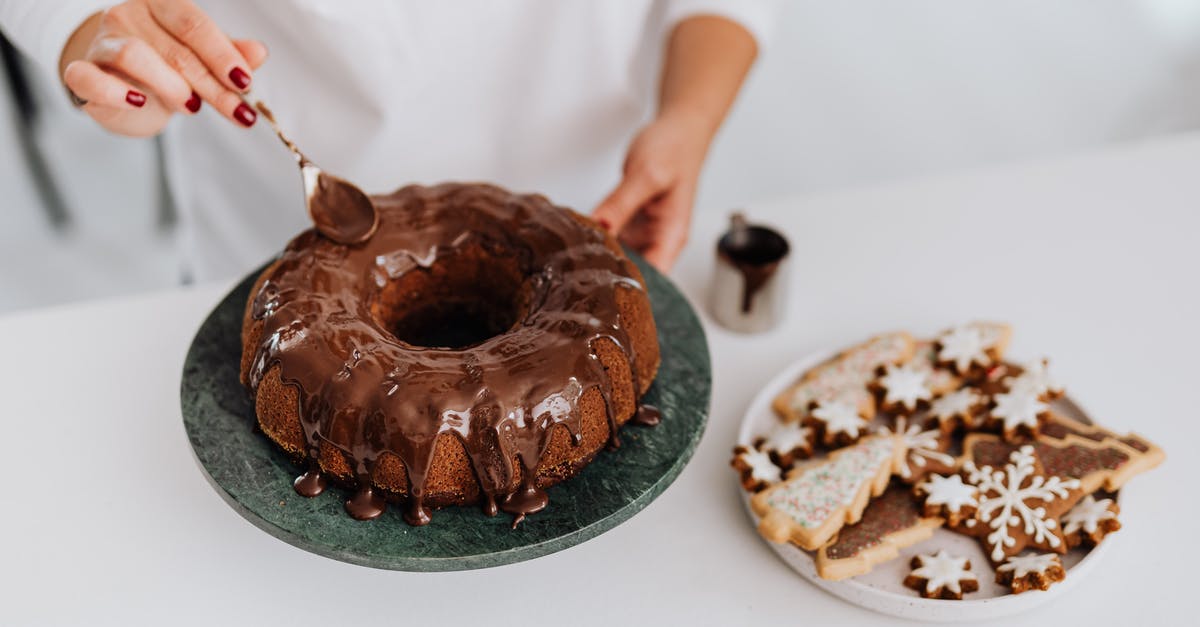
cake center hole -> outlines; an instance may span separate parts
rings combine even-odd
[[[516,324],[525,310],[526,300],[522,291],[523,275],[517,259],[495,256],[482,249],[468,248],[438,259],[432,266],[409,271],[386,286],[374,308],[377,320],[397,339],[413,346],[446,349],[461,349],[476,345],[506,332]]]

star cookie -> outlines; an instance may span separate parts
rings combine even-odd
[[[881,400],[881,409],[890,413],[910,413],[916,410],[919,405],[928,402],[932,396],[929,380],[929,373],[921,371],[914,366],[907,364],[898,366],[890,364],[881,368],[880,377],[871,385],[880,392]]]
[[[970,563],[968,559],[948,554],[942,549],[935,554],[918,554],[912,558],[910,565],[913,570],[903,581],[906,586],[919,592],[922,597],[938,599],[961,600],[964,593],[976,592],[979,588],[977,577],[970,571]]]
[[[906,417],[901,416],[896,419],[894,428],[880,427],[878,433],[889,436],[896,435],[903,441],[906,451],[902,462],[895,471],[898,476],[907,483],[914,483],[929,473],[949,473],[956,469],[956,459],[946,452],[950,445],[950,437],[935,429],[924,429],[917,423],[910,424]]]
[[[938,357],[939,363],[951,365],[959,375],[967,375],[974,366],[987,367],[998,361],[1002,357],[1011,336],[1011,329],[1008,325],[996,323],[975,322],[951,328],[937,337]]]
[[[818,429],[821,434],[821,441],[823,445],[830,448],[852,444],[869,431],[869,423],[860,414],[859,410],[856,406],[849,403],[837,401],[826,403],[820,403],[811,412],[809,418],[804,422]]]
[[[928,476],[926,480],[914,487],[914,495],[923,501],[923,514],[927,516],[942,516],[950,526],[957,526],[962,522],[973,517],[979,506],[979,489],[973,485],[964,483],[961,476],[956,474],[947,476],[935,474]]]
[[[926,415],[931,423],[935,423],[942,432],[949,434],[960,428],[968,430],[977,428],[982,417],[981,412],[986,406],[985,398],[974,388],[966,387],[961,389],[947,393],[931,401],[929,410]]]
[[[793,422],[777,423],[767,435],[756,439],[754,443],[756,449],[767,452],[774,463],[782,469],[790,469],[796,461],[806,459],[812,455],[815,436],[812,428]]]
[[[782,480],[782,471],[771,459],[767,452],[762,451],[744,446],[739,446],[734,449],[734,456],[731,461],[731,466],[739,472],[741,485],[746,491],[757,492]]]
[[[1068,546],[1073,547],[1083,544],[1094,546],[1110,533],[1117,531],[1121,526],[1117,517],[1120,511],[1119,506],[1112,498],[1097,499],[1088,494],[1061,518],[1061,524]]]
[[[1002,564],[996,568],[996,583],[1010,587],[1014,595],[1030,590],[1046,590],[1055,583],[1063,580],[1066,574],[1058,555],[1051,553],[1045,554],[1030,554],[1019,556],[1011,556]]]

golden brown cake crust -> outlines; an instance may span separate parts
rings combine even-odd
[[[585,217],[553,206],[541,196],[520,196],[486,185],[445,185],[429,188],[412,186],[376,200],[382,229],[364,249],[337,246],[309,231],[299,235],[255,283],[244,315],[241,379],[254,393],[261,431],[297,461],[360,493],[352,500],[404,501],[408,522],[427,522],[429,507],[482,502],[522,516],[545,505],[540,490],[574,475],[617,435],[614,431],[636,414],[639,399],[654,381],[660,359],[655,326],[642,275],[616,242]],[[437,347],[459,338],[436,337],[428,348],[418,343],[421,333],[465,311],[496,336],[476,338],[461,348]],[[334,306],[313,296],[352,291],[356,302]],[[412,380],[381,370],[411,360]],[[408,397],[394,405],[380,389],[392,385]],[[370,323],[341,326],[328,321],[356,315]],[[447,376],[450,354],[459,376]],[[413,418],[413,407],[424,408],[428,415]],[[378,329],[378,337],[364,337],[363,329]],[[580,328],[587,316],[592,327]]]

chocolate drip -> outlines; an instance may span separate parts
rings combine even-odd
[[[631,420],[636,424],[644,426],[657,426],[661,421],[661,412],[657,407],[644,403],[639,405],[636,412]]]
[[[303,474],[297,477],[293,484],[295,491],[302,496],[310,498],[318,496],[323,493],[327,485],[327,481],[315,464],[312,465],[314,466]]]
[[[283,382],[299,390],[301,426],[312,460],[323,445],[337,448],[355,471],[357,491],[345,507],[354,518],[368,519],[383,513],[385,499],[370,485],[377,463],[390,454],[403,463],[408,479],[405,519],[415,526],[429,521],[425,484],[439,435],[457,437],[465,447],[481,489],[484,510],[493,515],[498,508],[515,515],[517,522],[547,506],[547,496],[538,484],[537,467],[555,425],[565,426],[576,444],[582,440],[581,399],[588,390],[598,389],[605,403],[611,443],[617,443],[617,418],[611,409],[612,384],[594,349],[595,342],[607,339],[625,355],[636,378],[636,356],[620,318],[615,293],[622,288],[644,289],[633,277],[628,261],[607,247],[602,232],[587,227],[540,196],[514,195],[493,186],[448,184],[429,188],[413,186],[373,199],[381,220],[378,232],[362,245],[342,246],[307,230],[288,246],[253,300],[252,315],[264,325],[249,378],[255,390],[266,372],[277,365]],[[466,347],[419,346],[397,338],[377,313],[387,287],[411,272],[427,272],[469,249],[516,253],[524,278],[514,299],[523,303],[510,329]],[[316,485],[309,471],[296,484]]]

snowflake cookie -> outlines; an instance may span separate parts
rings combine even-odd
[[[1058,555],[1051,553],[1045,554],[1028,554],[1020,556],[1012,556],[996,568],[996,583],[1010,587],[1014,595],[1030,590],[1047,590],[1051,585],[1064,579],[1066,574],[1065,570]]]
[[[898,416],[892,429],[885,426],[879,428],[878,432],[883,435],[900,437],[904,444],[906,452],[902,461],[895,470],[896,474],[907,483],[917,482],[929,473],[952,473],[957,467],[956,459],[947,453],[951,442],[949,436],[936,429],[924,429],[918,424],[909,422],[908,417]]]
[[[953,367],[958,374],[965,375],[975,366],[987,367],[1001,359],[1011,336],[1011,329],[1008,325],[999,323],[975,322],[949,329],[937,337],[938,355],[939,362]]]
[[[770,432],[754,441],[755,448],[768,453],[772,461],[782,469],[790,469],[796,461],[806,459],[812,455],[815,436],[813,429],[795,422],[781,422],[774,425]]]
[[[932,400],[927,415],[929,422],[936,425],[942,432],[949,434],[959,429],[971,430],[979,427],[982,411],[986,405],[986,399],[974,388],[966,387],[961,389],[949,392]]]
[[[1062,517],[1060,521],[1068,546],[1073,547],[1083,544],[1094,546],[1110,533],[1117,531],[1121,526],[1117,517],[1120,511],[1118,504],[1111,498],[1096,499],[1091,495],[1087,495]]]
[[[928,372],[922,371],[913,365],[907,364],[898,366],[889,364],[880,369],[879,377],[872,383],[872,387],[879,392],[881,409],[890,413],[911,413],[921,405],[928,403],[932,396]]]
[[[925,598],[961,600],[964,593],[976,592],[979,588],[977,577],[971,572],[969,559],[947,554],[943,549],[934,554],[918,554],[912,558],[910,565],[913,570],[903,581],[906,586],[918,591]]]
[[[1028,547],[1061,553],[1067,552],[1067,545],[1057,521],[1058,517],[1071,508],[1082,494],[1080,480],[1046,475],[1034,454],[1034,446],[1026,445],[1011,453],[1008,464],[998,469],[988,466],[977,467],[970,458],[964,462],[962,474],[966,482],[980,490],[979,504],[975,517],[967,520],[956,529],[981,538],[987,555],[995,563],[1000,563]]]
[[[947,476],[934,474],[915,486],[913,492],[916,497],[922,501],[923,506],[922,513],[926,516],[939,516],[945,518],[948,525],[955,526],[973,517],[979,506],[979,490],[976,486],[964,483],[961,476],[956,474]]]
[[[744,446],[739,446],[734,449],[734,456],[731,461],[731,466],[739,473],[741,485],[745,490],[755,492],[759,491],[782,480],[782,469],[774,463],[767,452]]]

